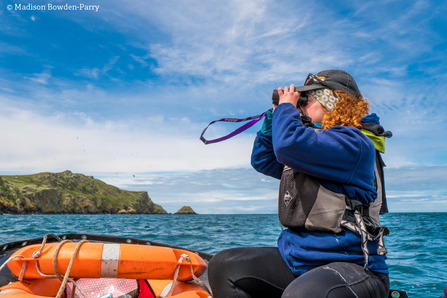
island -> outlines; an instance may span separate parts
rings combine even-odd
[[[197,214],[197,213],[193,211],[193,209],[189,206],[183,206],[182,208],[178,210],[175,214]]]
[[[29,175],[0,176],[0,213],[13,214],[168,214],[161,206],[152,202],[146,191],[126,191],[89,176],[65,171],[60,173],[52,173],[48,172]]]

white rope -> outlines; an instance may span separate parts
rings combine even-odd
[[[36,260],[36,268],[39,274],[44,277],[51,278],[57,278],[57,276],[55,275],[49,275],[42,273],[40,269],[38,260]]]
[[[56,275],[49,275],[45,274],[42,272],[41,271],[37,259],[36,262],[36,268],[39,274],[44,277],[51,278],[58,278],[58,276]],[[85,294],[76,282],[75,280],[69,277],[68,280],[69,282],[73,283],[75,287],[79,289],[80,293],[86,298],[86,296]]]
[[[65,277],[67,278],[64,285],[64,281],[61,275],[57,273],[56,271],[57,275],[48,275],[43,273],[40,269],[38,260],[35,261],[37,271],[41,276],[49,278],[59,278],[62,282],[61,287],[65,288],[66,284],[67,281],[71,282],[74,286],[73,287],[73,292],[77,288],[84,298],[88,298],[87,297],[83,291],[76,282],[75,280],[69,277]],[[39,251],[35,251],[32,256],[36,259],[40,257],[47,240],[47,236],[44,236],[43,241],[41,247]],[[57,248],[53,256],[53,263],[56,262],[58,250]],[[74,259],[77,253],[77,249],[76,248],[74,252],[70,262],[71,263]],[[67,268],[67,272],[68,274],[72,266],[69,266],[68,270]],[[63,243],[61,242],[58,246],[60,248]],[[64,243],[69,241],[67,240],[62,242]],[[85,242],[83,239],[82,243]]]
[[[177,284],[177,280],[180,267],[183,260],[187,260],[188,262],[193,263],[187,254],[182,254],[178,262],[179,263],[176,268],[174,274],[174,278],[172,284],[171,282],[171,287],[168,293],[166,294],[161,293],[159,298],[164,298],[169,296],[172,292],[174,288]],[[206,285],[199,279],[194,275],[193,271],[193,267],[192,265],[190,266],[191,270],[191,275],[193,279],[196,283],[210,294],[210,292]],[[211,296],[207,296],[211,298],[213,297]]]
[[[25,259],[25,257],[21,255],[17,255],[12,257],[11,257],[4,263],[0,267],[0,271],[11,261],[16,258],[22,257],[20,258]],[[21,272],[20,272],[19,276],[19,280],[22,281],[26,270],[26,261],[23,261],[22,266]]]
[[[56,298],[58,298],[62,297],[65,288],[68,281],[70,280],[74,283],[73,279],[70,278],[69,275],[73,265],[76,256],[80,248],[83,243],[88,242],[87,240],[81,240],[76,246],[67,269],[60,288],[57,295],[56,294]],[[56,271],[57,269],[56,263],[57,257],[58,249],[56,249],[53,256],[53,264]],[[60,248],[64,241],[62,243],[61,241],[59,248]],[[59,274],[58,278],[61,279],[61,277]],[[58,275],[58,272],[55,273]],[[83,292],[80,289],[81,293]]]
[[[171,287],[169,291],[166,295],[160,295],[160,298],[164,298],[170,295],[172,292],[177,283],[178,274],[180,267],[180,265],[185,258],[184,256],[188,257],[189,258],[186,254],[182,254],[178,262],[179,263],[176,268],[174,274],[173,283],[172,281]]]
[[[79,287],[79,286],[72,278],[68,278],[68,280],[72,283],[73,283],[74,286],[72,287],[73,295],[74,293],[76,288],[77,288],[84,298],[86,298],[87,297],[85,293],[83,291],[81,287]]]
[[[191,271],[191,275],[193,279],[198,285],[209,293],[211,293],[210,292],[206,285],[197,277],[195,275],[193,271],[193,267],[191,264],[190,269]],[[181,256],[189,262],[192,263],[188,255],[184,254]]]
[[[35,251],[32,255],[33,258],[39,258],[46,243],[47,239],[47,235],[46,234],[43,238],[43,241],[41,247],[39,251]]]

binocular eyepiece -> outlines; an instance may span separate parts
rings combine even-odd
[[[308,100],[307,93],[308,92],[302,91],[300,94],[300,96],[297,105],[298,107],[307,105]],[[272,99],[272,103],[276,105],[280,104],[279,103],[279,97],[278,90],[274,89],[276,90],[273,90]],[[295,92],[297,91],[295,86]]]

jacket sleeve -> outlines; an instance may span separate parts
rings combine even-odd
[[[284,166],[278,162],[274,153],[272,142],[272,114],[271,110],[267,112],[263,125],[261,129],[257,134],[252,151],[251,162],[252,165],[255,170],[266,175],[279,179],[281,178],[282,173]]]
[[[293,105],[281,104],[274,111],[272,123],[272,143],[277,162],[286,165],[295,170],[319,178],[333,181],[345,184],[350,184],[354,178],[356,181],[369,181],[373,175],[374,163],[374,148],[372,142],[357,129],[352,127],[343,127],[337,126],[333,127],[328,130],[320,130],[308,129],[302,125],[299,112]],[[364,171],[365,168],[372,169],[372,172],[368,171]]]

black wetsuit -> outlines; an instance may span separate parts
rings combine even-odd
[[[360,266],[352,263],[342,262],[331,263],[313,269],[298,277],[294,276],[280,254],[277,247],[245,247],[225,250],[217,254],[211,260],[209,266],[209,281],[215,298],[228,298],[232,297],[243,298],[267,298],[282,297],[305,298],[356,298],[360,297],[377,298],[387,297],[389,289],[389,280],[388,275],[365,270]]]

